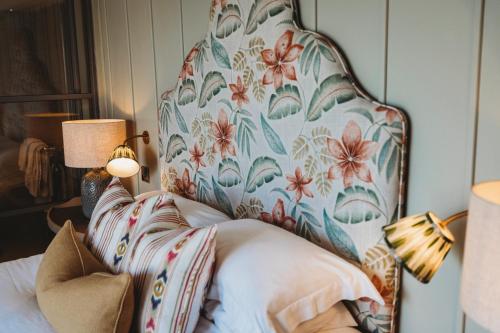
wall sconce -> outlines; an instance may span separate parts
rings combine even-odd
[[[122,145],[117,146],[113,151],[107,162],[106,169],[109,174],[122,178],[125,178],[133,176],[139,172],[140,168],[137,158],[133,150],[127,143],[130,140],[138,138],[142,138],[144,144],[149,144],[150,140],[149,134],[146,130],[142,134],[133,136],[128,138],[124,141]]]

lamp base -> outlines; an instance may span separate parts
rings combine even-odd
[[[112,179],[112,176],[103,168],[94,168],[88,172],[82,177],[81,186],[81,200],[82,208],[84,216],[90,219],[93,211],[100,197]]]

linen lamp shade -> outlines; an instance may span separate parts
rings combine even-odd
[[[467,226],[461,290],[461,301],[464,312],[476,322],[492,332],[500,332],[500,284],[499,280],[500,274],[500,181],[477,184],[473,187],[469,205],[469,216]]]
[[[393,224],[384,227],[385,237],[386,242],[392,250],[394,255],[413,276],[423,283],[428,283],[441,266],[446,256],[454,243],[454,238],[444,222],[439,219],[433,212],[428,212],[423,214],[406,217]]]
[[[115,119],[96,119],[92,120],[84,120],[66,121],[62,123],[65,165],[69,167],[80,168],[100,168],[106,166],[109,157],[114,148],[122,143],[126,138],[126,125],[125,120]]]

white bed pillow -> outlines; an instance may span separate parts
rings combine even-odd
[[[214,319],[215,324],[232,332],[246,333],[263,332],[289,333],[295,330],[303,323],[314,318],[330,309],[341,300],[354,300],[365,296],[383,304],[383,299],[365,274],[355,266],[306,240],[275,226],[260,221],[248,219],[219,223],[216,239],[216,268],[208,298],[221,302],[223,309]]]
[[[231,218],[225,214],[205,204],[188,199],[174,193],[169,193],[172,197],[178,209],[191,227],[204,227],[209,226],[226,221],[231,220]],[[139,201],[148,198],[148,197],[157,195],[163,191],[151,191],[138,195],[134,200]]]

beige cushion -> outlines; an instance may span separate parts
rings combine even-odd
[[[42,312],[57,332],[128,332],[132,321],[134,300],[133,291],[133,285],[129,274],[112,275],[107,273],[103,265],[99,263],[77,238],[71,222],[68,221],[55,237],[45,253],[37,274],[36,283],[36,292],[38,303]]]

